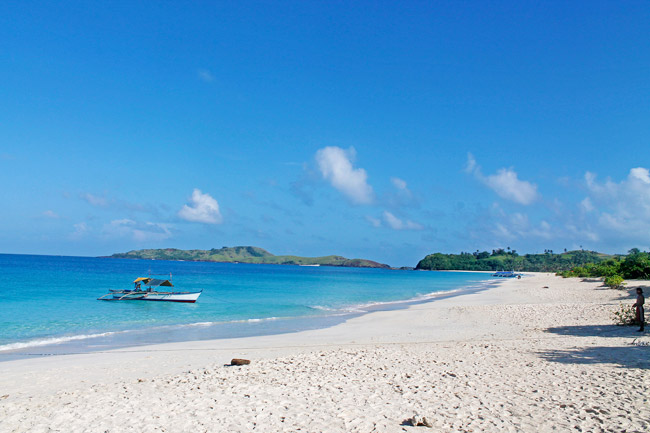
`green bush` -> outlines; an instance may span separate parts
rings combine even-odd
[[[609,276],[604,279],[604,284],[609,287],[613,289],[622,289],[625,284],[623,281],[624,281],[622,277],[618,275],[613,275],[615,276]]]
[[[622,275],[621,268],[621,261],[613,258],[612,259],[608,259],[596,265],[596,273],[600,276],[605,276],[603,277],[618,275]]]
[[[633,254],[627,257],[620,266],[622,275],[628,279],[650,279],[650,254],[642,252]]]

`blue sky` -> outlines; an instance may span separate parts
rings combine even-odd
[[[650,249],[650,2],[214,2],[21,2],[0,4],[0,253],[103,255],[140,248],[207,248],[238,245],[259,245],[277,254],[320,255],[334,254],[367,258],[395,265],[415,265],[426,253],[482,250],[508,246],[522,252],[583,248],[622,253],[633,247]]]

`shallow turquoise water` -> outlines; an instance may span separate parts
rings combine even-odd
[[[298,330],[326,324],[331,318],[364,311],[394,302],[428,297],[432,294],[480,285],[490,278],[484,274],[457,272],[421,272],[350,268],[231,264],[192,262],[106,259],[78,257],[12,255],[0,254],[0,273],[3,279],[0,289],[0,351],[74,341],[82,345],[113,334],[131,335],[132,344],[242,335],[244,323],[249,325],[245,334],[262,334],[277,331]],[[196,304],[133,301],[105,302],[96,300],[110,289],[131,287],[135,277],[173,273],[173,282],[178,290],[204,290]],[[155,339],[141,337],[147,329]],[[102,345],[122,344],[112,340]],[[200,335],[192,327],[202,327]]]

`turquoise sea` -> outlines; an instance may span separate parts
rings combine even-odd
[[[490,281],[489,275],[463,272],[423,272],[374,269],[211,263],[0,254],[0,361],[24,356],[104,350],[111,348],[177,341],[235,337],[297,331],[329,326],[355,315],[378,309],[399,308],[410,302],[420,302],[444,294],[483,287]],[[109,302],[96,300],[110,289],[133,287],[132,282],[136,277],[171,273],[177,290],[204,290],[196,304],[131,301]]]

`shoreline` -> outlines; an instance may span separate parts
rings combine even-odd
[[[569,431],[578,428],[583,431],[648,431],[650,427],[650,382],[646,376],[650,366],[650,347],[631,344],[639,340],[634,328],[613,326],[610,315],[620,302],[634,302],[628,291],[602,289],[601,283],[560,278],[549,274],[535,274],[526,279],[505,281],[479,292],[356,317],[329,328],[263,337],[176,343],[97,353],[28,359],[1,363],[0,387],[7,396],[0,400],[0,430],[15,432],[45,430],[82,431],[90,426],[102,431],[189,431],[298,431],[421,431],[403,422],[417,412],[431,420],[436,431]],[[225,367],[231,358],[248,358],[253,362],[245,367]],[[175,408],[173,416],[156,410],[157,406]],[[640,339],[650,340],[648,333]]]
[[[485,280],[455,289],[429,293],[408,299],[392,301],[378,301],[354,305],[341,310],[335,310],[330,314],[307,316],[258,318],[221,322],[203,322],[155,326],[151,328],[95,332],[91,334],[67,335],[55,336],[21,342],[11,343],[0,347],[0,365],[4,362],[32,358],[78,354],[107,352],[112,350],[129,349],[164,344],[267,336],[323,329],[341,324],[351,319],[376,312],[410,308],[410,306],[477,292],[488,289],[492,285],[499,284],[499,280]]]

